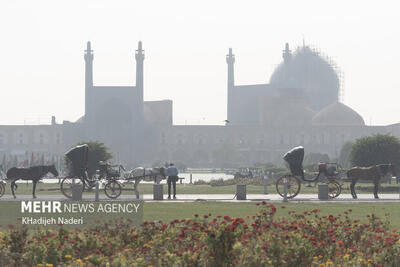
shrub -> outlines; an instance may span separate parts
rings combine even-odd
[[[83,230],[66,230],[61,228],[57,231],[37,231],[28,237],[15,228],[0,234],[0,266],[47,266],[57,266],[201,266],[352,266],[400,266],[400,250],[399,233],[389,228],[388,222],[369,214],[365,223],[350,218],[351,209],[340,215],[321,216],[318,209],[301,213],[288,211],[288,217],[279,219],[274,216],[277,209],[274,205],[263,202],[258,204],[260,208],[259,212],[246,219],[226,216],[211,217],[211,214],[200,216],[196,214],[193,218],[172,221],[168,223],[159,221],[151,222],[144,222],[142,226],[137,228],[131,226],[130,222],[119,220],[114,223]]]

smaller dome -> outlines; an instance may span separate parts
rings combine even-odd
[[[326,107],[316,114],[312,119],[312,125],[326,125],[347,126],[361,126],[365,125],[363,118],[355,111],[349,107],[339,102],[336,102]]]

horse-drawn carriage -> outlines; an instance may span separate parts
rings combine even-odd
[[[284,187],[286,186],[288,199],[293,198],[300,192],[302,182],[324,182],[328,184],[328,194],[329,198],[335,198],[340,195],[342,189],[341,185],[338,181],[345,173],[345,172],[338,163],[318,163],[318,173],[310,176],[305,174],[303,169],[304,149],[302,146],[294,148],[286,153],[283,158],[289,167],[291,174],[285,175],[279,178],[276,182],[276,189],[279,195],[284,196]]]
[[[100,162],[100,168],[93,177],[89,177],[87,167],[88,169],[88,155],[89,149],[88,145],[85,144],[74,147],[64,154],[69,160],[71,165],[70,171],[71,171],[70,175],[65,177],[61,182],[60,188],[63,195],[68,198],[72,198],[72,191],[74,186],[81,185],[84,191],[92,190],[95,187],[97,182],[104,184],[104,192],[106,196],[112,199],[119,197],[122,191],[121,185],[118,181],[120,178],[120,169],[117,171],[113,171],[109,169],[110,165],[108,163]]]
[[[82,186],[82,190],[85,191],[91,190],[95,187],[97,180],[93,177],[89,177],[88,172],[88,154],[89,150],[88,145],[84,144],[75,147],[66,152],[65,155],[69,161],[68,165],[71,173],[62,179],[60,187],[62,194],[68,198],[72,198],[72,191],[74,186]],[[104,188],[107,196],[106,187],[110,187],[114,184],[112,179],[106,182],[106,186]]]
[[[75,147],[66,152],[65,155],[69,161],[68,165],[70,166],[69,175],[68,175],[62,179],[60,187],[62,194],[68,198],[72,198],[72,192],[74,186],[82,186],[83,191],[91,189],[95,186],[96,181],[89,178],[87,169],[88,167],[88,152],[89,150],[88,145],[84,144]]]
[[[87,169],[88,167],[88,154],[89,150],[88,146],[85,144],[70,149],[65,155],[70,160],[72,173],[62,180],[60,188],[63,195],[69,198],[72,198],[72,190],[75,185],[82,185],[84,191],[90,190],[94,188],[97,182],[103,184],[104,184],[104,192],[107,197],[113,199],[117,198],[121,195],[125,182],[133,182],[136,197],[139,198],[139,193],[137,189],[138,185],[141,180],[159,182],[165,178],[164,168],[150,168],[146,169],[140,167],[127,172],[122,165],[112,165],[107,162],[99,161],[99,168],[93,176],[89,177]]]

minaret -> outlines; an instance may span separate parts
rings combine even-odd
[[[137,49],[135,54],[136,64],[136,88],[138,89],[140,96],[140,100],[142,104],[143,102],[143,80],[144,72],[143,68],[144,54],[144,50],[142,50],[142,43],[140,40],[138,44],[138,49]]]
[[[228,65],[228,76],[227,93],[228,97],[227,102],[227,120],[232,123],[232,108],[233,110],[232,103],[233,93],[232,91],[234,87],[234,67],[235,57],[232,53],[232,48],[229,48],[229,53],[226,57],[226,61]]]
[[[144,115],[144,69],[143,64],[145,56],[142,47],[142,43],[140,40],[138,43],[138,48],[135,52],[136,66],[136,91],[139,98],[139,102],[137,107],[134,107],[136,114],[133,114],[132,130],[133,136],[134,141],[130,145],[130,159],[139,158],[133,155],[138,153],[143,155],[145,150],[145,146],[143,142],[145,138]]]
[[[285,63],[287,63],[291,58],[291,52],[289,48],[289,44],[287,42],[285,45],[285,50],[283,50],[283,54],[282,55]]]
[[[289,45],[287,42],[285,45],[285,50],[283,50],[283,52],[282,56],[284,60],[284,72],[285,78],[284,76],[285,85],[283,86],[288,86],[289,81],[288,81],[290,73],[290,61],[292,56],[291,54],[291,50],[289,49]]]
[[[87,43],[87,48],[85,51],[84,57],[85,61],[85,115],[87,121],[87,116],[89,115],[91,94],[93,86],[93,50],[91,50],[91,44],[89,40]]]

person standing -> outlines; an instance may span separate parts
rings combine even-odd
[[[171,184],[172,182],[173,190],[173,198],[176,199],[176,183],[178,179],[178,171],[176,167],[175,167],[173,163],[170,163],[168,168],[167,171],[168,180],[167,178],[168,188],[168,199],[171,199]]]

